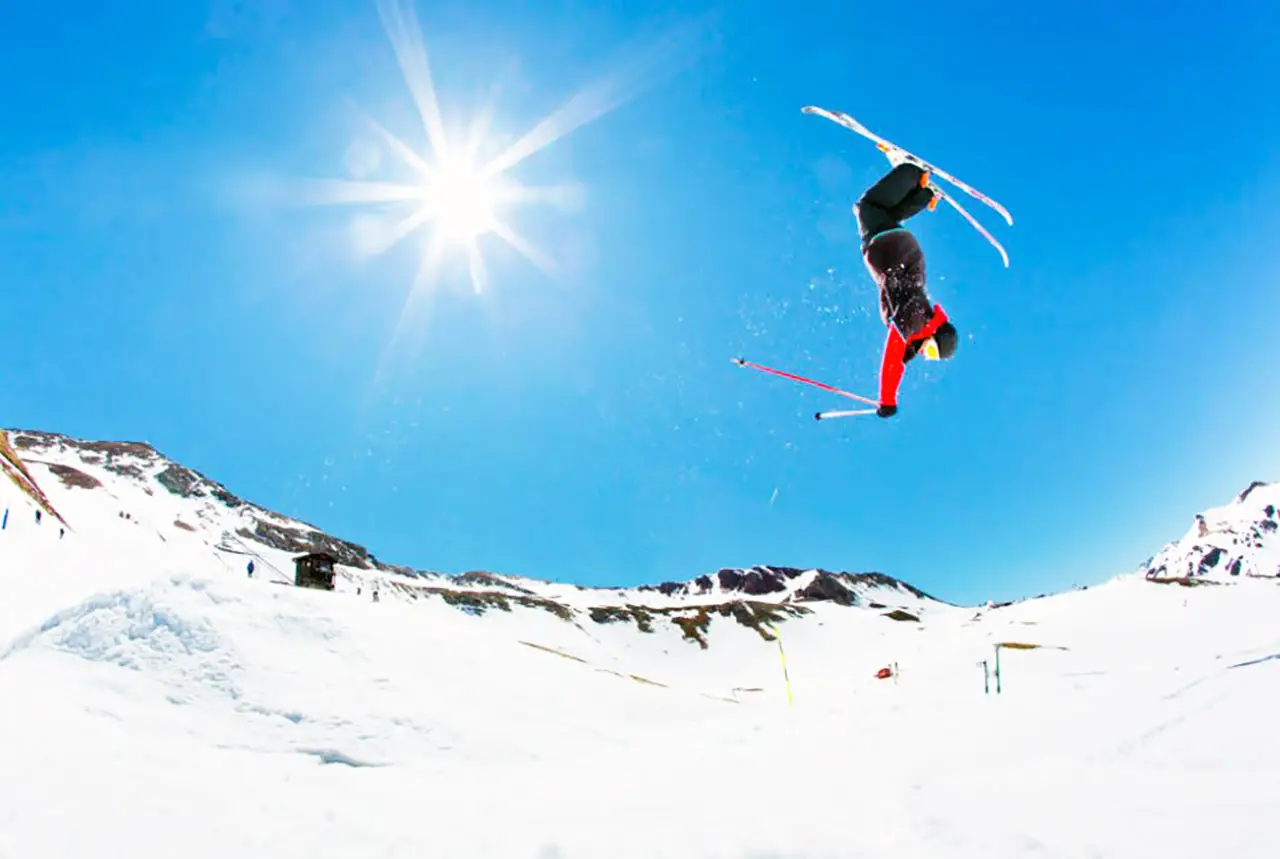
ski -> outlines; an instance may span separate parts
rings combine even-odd
[[[825,383],[784,371],[757,364],[741,358],[734,358],[733,362],[742,367],[747,367],[805,384],[811,385],[843,397],[873,406],[878,407],[878,402]],[[874,409],[864,411],[874,413]],[[865,410],[858,410],[859,414]]]
[[[1000,242],[963,207],[951,195],[947,194],[935,185],[931,185],[932,189],[963,216],[1001,255],[1003,263],[1007,269],[1010,265],[1010,260],[1007,252]]]
[[[845,113],[814,106],[804,106],[801,112],[825,117],[875,142],[882,150],[891,149],[901,154],[904,158],[922,169],[947,181],[989,206],[1002,215],[1009,225],[1013,226],[1013,218],[1006,208],[988,196],[913,153],[871,131],[851,116]]]

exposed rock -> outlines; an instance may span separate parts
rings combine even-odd
[[[682,629],[685,639],[699,643],[704,650],[709,646],[704,634],[714,615],[734,619],[740,624],[754,630],[766,641],[775,640],[768,627],[792,617],[798,617],[810,613],[809,609],[796,605],[737,600],[721,604],[701,606],[671,606],[659,607],[632,605],[622,606],[600,606],[589,609],[589,615],[596,623],[636,622],[641,632],[653,632],[654,616],[665,616]]]
[[[141,467],[133,463],[127,462],[120,462],[119,460],[109,459],[102,466],[106,469],[122,476],[140,480],[145,477],[145,472]]]
[[[211,483],[211,495],[229,507],[235,508],[246,504],[243,500],[231,493],[219,484]]]
[[[1204,554],[1200,562],[1198,570],[1199,574],[1203,575],[1218,564],[1225,553],[1223,549],[1219,547],[1215,547]]]
[[[14,431],[11,434],[11,442],[14,448],[18,450],[27,450],[36,446],[41,442],[26,432]]]
[[[169,491],[174,494],[186,498],[211,496],[230,507],[239,507],[245,503],[220,485],[197,472],[184,466],[171,462],[163,471],[156,475],[156,480]]]
[[[429,574],[406,566],[384,563],[385,562],[375,561],[372,555],[370,555],[370,561],[376,569],[385,572],[411,578],[421,577]]]
[[[365,569],[370,568],[367,551],[364,547],[335,538],[314,529],[301,533],[295,530],[259,519],[252,531],[242,528],[236,530],[240,536],[256,540],[279,550],[296,554],[316,552],[325,552],[334,556],[340,564]]]
[[[47,466],[50,472],[57,476],[62,483],[70,488],[95,489],[103,486],[99,480],[73,467],[56,463],[52,463]]]
[[[705,650],[709,646],[705,636],[710,623],[710,616],[705,609],[700,609],[691,616],[678,616],[671,618],[672,622],[681,628],[685,639],[695,641]]]
[[[741,593],[746,596],[764,596],[788,591],[791,581],[811,571],[803,568],[777,566],[757,566],[745,569],[727,568],[719,570],[714,578],[704,575],[687,582],[668,581],[657,585],[644,585],[637,588],[642,591],[656,591],[668,596],[684,596],[703,595],[713,591],[717,582],[722,593]],[[833,601],[843,605],[858,605],[861,601],[854,588],[860,586],[901,590],[927,600],[941,601],[922,591],[896,579],[878,572],[851,573],[816,570],[817,581],[796,594],[796,598],[812,601]]]
[[[1154,578],[1150,579],[1153,583],[1160,584],[1176,584],[1186,587],[1209,586],[1220,586],[1224,584],[1213,579],[1185,576],[1181,577],[1170,577]],[[1238,558],[1231,564],[1234,565],[1238,564]],[[1230,572],[1231,565],[1227,568]],[[1239,573],[1231,573],[1233,576]]]
[[[761,596],[786,590],[785,577],[781,572],[765,567],[754,567],[748,570],[722,569],[717,574],[721,589],[727,591],[736,591],[753,596]]]
[[[882,616],[898,621],[909,622],[921,622],[918,617],[910,613],[900,609],[899,608]]]
[[[634,620],[641,632],[650,633],[654,631],[652,623],[653,611],[647,608],[633,605],[623,607],[615,606],[608,606],[594,607],[589,610],[589,615],[594,622],[601,623],[628,622]]]
[[[143,459],[153,459],[158,458],[159,454],[150,444],[139,442],[100,442],[75,440],[65,437],[60,439],[81,450],[95,452],[103,454],[109,458],[125,456]]]
[[[853,607],[860,603],[860,597],[848,588],[836,576],[823,572],[819,572],[811,583],[796,593],[796,597],[801,600],[834,602],[840,605]]]
[[[1269,485],[1264,481],[1253,481],[1250,485],[1237,496],[1237,503],[1243,503],[1256,489]]]
[[[550,612],[564,620],[571,620],[573,615],[571,609],[552,600],[518,595],[513,596],[489,592],[471,592],[457,591],[441,588],[419,588],[423,591],[441,596],[447,603],[475,615],[483,614],[488,608],[494,607],[510,612],[512,603],[527,608],[535,608]]]
[[[165,488],[172,493],[185,498],[195,497],[205,494],[201,489],[201,478],[193,471],[175,463],[167,467],[156,476],[156,480]]]
[[[533,591],[513,583],[495,574],[484,571],[468,571],[453,578],[459,583],[503,588],[525,594],[533,595]]]
[[[106,470],[131,478],[140,479],[145,474],[138,462],[153,462],[161,457],[151,445],[140,442],[102,442],[81,440],[62,435],[29,430],[13,431],[13,439],[15,447],[26,450],[34,450],[56,448],[60,449],[71,448],[89,464],[100,464]]]
[[[798,617],[811,612],[807,609],[796,606],[749,601],[740,601],[717,607],[722,616],[726,609],[740,624],[754,630],[766,641],[776,640],[774,634],[765,627],[774,625],[791,617]]]

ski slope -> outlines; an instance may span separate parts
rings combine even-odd
[[[0,505],[9,511],[0,551],[0,857],[423,857],[909,857],[1269,857],[1280,855],[1280,831],[1273,822],[1280,785],[1280,597],[1272,534],[1277,486],[1264,486],[1206,516],[1217,541],[1250,558],[1250,576],[1207,567],[1202,588],[1148,581],[1149,568],[1085,589],[1001,607],[956,607],[888,588],[869,590],[920,619],[893,621],[882,610],[818,602],[778,621],[790,683],[790,704],[777,640],[715,614],[699,643],[662,615],[643,633],[634,622],[592,622],[589,609],[602,606],[709,607],[733,593],[594,591],[503,576],[506,586],[559,602],[564,613],[518,605],[477,615],[411,590],[436,580],[345,566],[335,593],[287,586],[290,554],[247,539],[222,539],[244,517],[277,516],[156,489],[152,477],[167,464],[142,458],[124,473],[98,467],[76,450],[28,447],[27,470],[69,525],[35,515],[37,501],[14,481],[0,479]],[[1198,526],[1152,559],[1170,570],[1208,545]],[[1001,643],[1001,690],[983,689]],[[101,483],[92,489],[66,483],[67,465]],[[877,669],[897,663],[897,677],[877,680]],[[256,576],[246,575],[245,557],[259,558]],[[278,516],[280,528],[308,527]]]

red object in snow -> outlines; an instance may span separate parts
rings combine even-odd
[[[878,679],[886,679],[892,677],[893,673],[892,669],[890,667],[886,667],[881,669],[875,674]]]

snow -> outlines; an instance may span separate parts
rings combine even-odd
[[[823,603],[778,624],[795,702],[789,706],[778,644],[730,618],[712,617],[703,648],[662,617],[645,634],[632,622],[602,623],[523,606],[475,617],[437,598],[412,599],[389,574],[346,568],[335,593],[285,586],[292,556],[242,537],[238,546],[282,571],[246,576],[245,556],[217,549],[242,516],[207,497],[183,498],[147,482],[164,463],[141,461],[142,478],[94,467],[73,450],[41,449],[27,459],[30,472],[71,527],[60,537],[56,520],[35,521],[36,502],[9,480],[0,480],[0,505],[11,511],[0,553],[0,857],[421,857],[772,857],[1268,857],[1280,855],[1280,831],[1273,822],[1279,788],[1280,593],[1268,530],[1261,548],[1239,543],[1256,570],[1204,588],[1150,582],[1140,570],[1092,587],[999,608],[927,605],[920,622],[888,620],[882,611]],[[652,591],[597,592],[506,577],[509,583],[578,605],[712,605],[719,597],[667,597]],[[1225,534],[1244,535],[1275,500],[1272,486],[1205,515]],[[97,490],[66,486],[48,468],[67,463],[103,482]],[[1039,648],[999,648],[1002,693],[984,693],[982,661],[992,670],[999,641]],[[876,680],[876,671],[895,662],[900,675]],[[364,585],[383,583],[377,603]]]

